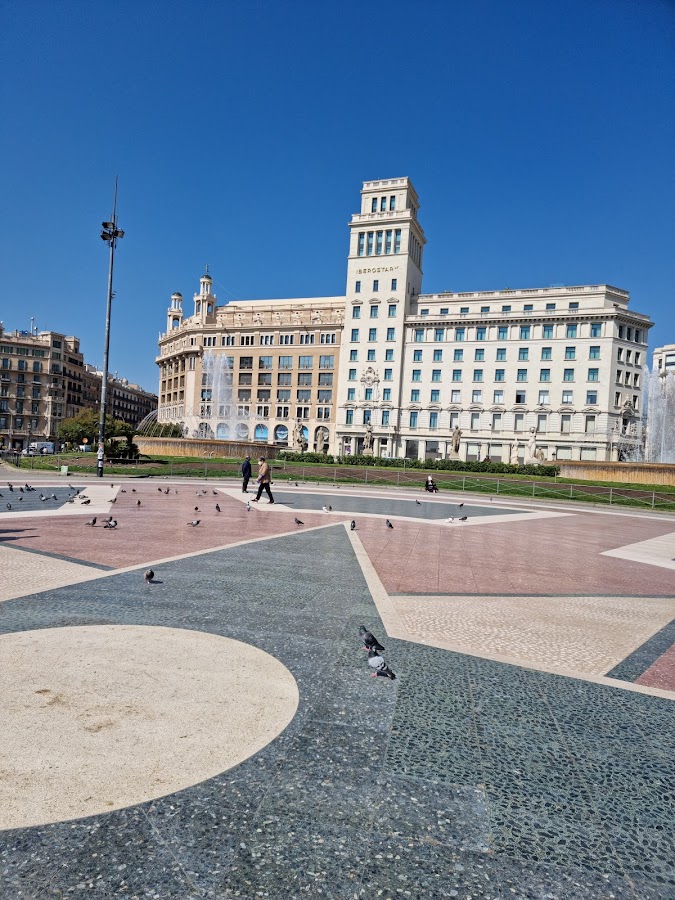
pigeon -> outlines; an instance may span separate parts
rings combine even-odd
[[[19,489],[19,490],[22,494],[24,492],[24,488],[20,486]]]
[[[464,505],[464,503],[463,502],[458,505],[458,508],[462,508]]]
[[[120,488],[120,493],[126,493],[126,489],[124,489]]]
[[[304,523],[296,517],[294,520],[296,525],[303,525]]]
[[[247,501],[246,508],[249,513],[251,510],[251,508],[250,501]]]
[[[160,492],[162,492],[162,488],[160,487],[159,487],[156,489]]]
[[[219,512],[221,511],[220,507],[218,503],[216,503],[215,507],[217,512]]]
[[[110,485],[111,490],[113,487],[114,489],[114,485],[112,482]]]
[[[355,520],[352,520],[350,524],[350,530],[356,530],[356,524]]]
[[[368,631],[364,625],[359,625],[359,633],[364,644],[364,649],[370,650],[374,649],[378,652],[383,652],[386,648],[378,642],[372,633]]]
[[[39,499],[43,502],[47,499],[44,495],[45,494],[40,493]]]
[[[295,483],[295,487],[299,487],[299,485],[296,481]]]
[[[6,506],[9,511],[10,509],[11,511],[12,507],[11,503],[7,503]]]
[[[5,495],[0,494],[0,498],[1,498]]]
[[[58,499],[56,495],[54,494],[52,494],[51,499],[56,501]]]
[[[82,501],[82,505],[86,505],[90,504],[91,500],[88,498],[87,498]]]
[[[71,498],[67,500],[67,503],[72,504],[75,502],[74,499],[75,498]]]
[[[170,493],[170,489],[168,488],[166,488],[163,493],[166,495],[168,495]]]
[[[93,518],[87,521],[86,524],[88,526],[92,526],[92,527],[96,525],[97,518],[95,517],[93,517]]]
[[[104,528],[111,529],[113,529],[117,527],[117,520],[111,518],[108,521],[104,523]]]
[[[445,521],[449,523],[451,522],[454,522],[454,517],[451,516]]]
[[[23,497],[19,496],[21,497],[18,498],[20,503],[21,502],[23,501]]]
[[[383,657],[381,657],[376,649],[373,648],[368,651],[368,665],[376,671],[371,673],[371,677],[386,677],[395,680],[396,676],[395,674],[387,664]]]
[[[393,529],[393,525],[388,518],[387,520],[386,518],[386,527]]]
[[[141,501],[140,499],[136,501],[138,502],[136,503],[137,507],[141,506]]]
[[[328,510],[329,512],[332,511],[332,506],[330,505],[328,505]]]
[[[199,507],[197,505],[194,509],[194,511],[199,511]]]
[[[109,502],[112,504],[114,504],[116,501],[116,497],[113,497]]]
[[[8,487],[11,493],[12,491],[13,493],[13,485],[10,483],[8,483]]]
[[[462,516],[464,517],[460,517],[459,521],[462,522],[463,522],[467,521],[468,517],[466,516]]]
[[[191,527],[195,527],[199,525],[201,520],[197,519],[193,519],[190,523],[188,523],[186,524],[193,526]]]
[[[324,505],[323,507],[322,505],[322,511],[324,512],[328,512],[329,509],[328,506]]]
[[[415,502],[417,506],[421,505],[421,502],[420,501],[416,499]]]
[[[146,583],[147,584],[153,583],[152,582],[154,578],[154,572],[152,569],[148,569],[144,574],[144,579]]]
[[[214,492],[212,492],[214,496],[218,496],[218,492],[214,490],[212,491]]]
[[[134,488],[132,488],[132,492],[136,493],[134,492],[136,492],[136,489]]]

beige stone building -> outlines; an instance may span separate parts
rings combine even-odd
[[[107,414],[112,416],[116,420],[121,420],[131,425],[137,425],[148,415],[157,409],[158,398],[156,394],[146,391],[142,387],[116,375],[109,375],[108,380],[107,405]],[[102,371],[86,363],[83,380],[83,407],[100,409],[102,378]]]
[[[78,413],[82,403],[82,386],[84,366],[78,338],[51,331],[35,333],[20,331],[0,332],[0,448],[26,450],[31,441],[55,440],[56,430],[61,421]]]

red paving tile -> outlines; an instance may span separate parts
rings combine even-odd
[[[269,508],[263,499],[248,512],[244,504],[221,493],[216,497],[208,487],[208,496],[196,497],[194,488],[188,486],[168,495],[160,494],[156,488],[137,488],[136,493],[119,494],[111,511],[119,523],[115,530],[86,526],[86,516],[41,517],[3,520],[3,539],[9,545],[43,551],[114,567],[124,567],[149,561],[203,550],[244,540],[257,539],[298,529],[294,522],[295,512]],[[306,527],[339,523],[344,517],[302,512],[302,519]],[[199,518],[202,524],[193,528],[187,524],[194,518]],[[215,509],[216,501],[221,506],[220,514]],[[142,506],[135,506],[139,498]]]
[[[636,681],[636,684],[668,690],[675,691],[675,645],[673,645],[652,664]]]

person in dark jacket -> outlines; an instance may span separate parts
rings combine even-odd
[[[242,493],[248,493],[247,487],[252,474],[252,469],[250,460],[250,456],[247,454],[243,463],[241,467],[241,472],[243,480],[242,487]]]

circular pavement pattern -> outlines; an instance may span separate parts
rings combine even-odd
[[[159,627],[105,625],[43,629],[0,636],[0,693],[3,709],[0,731],[0,829],[34,826],[106,812],[170,794],[227,770],[259,751],[288,725],[298,706],[298,688],[292,675],[277,659],[251,645],[212,634]]]

